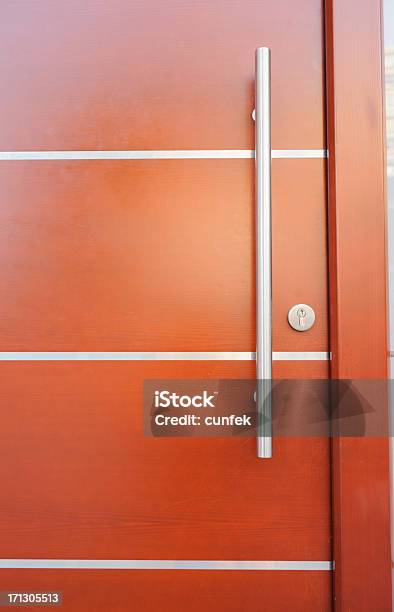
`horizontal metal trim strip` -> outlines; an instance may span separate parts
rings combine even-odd
[[[331,561],[245,561],[191,560],[83,560],[61,559],[0,559],[0,569],[83,569],[120,570],[227,570],[288,571],[329,571],[333,568]]]
[[[273,360],[280,361],[325,361],[331,359],[331,352],[303,352],[273,352]]]
[[[254,150],[141,150],[97,151],[93,150],[89,151],[73,151],[28,151],[0,152],[0,160],[91,160],[138,160],[161,159],[193,159],[242,158],[250,159],[254,157]]]
[[[86,361],[154,361],[158,360],[167,361],[180,361],[184,360],[201,361],[254,361],[256,356],[254,352],[22,352],[17,352],[0,352],[0,361],[77,361],[81,360]],[[273,352],[273,360],[280,361],[324,361],[330,359],[330,354],[326,352]]]
[[[328,151],[324,149],[297,149],[293,150],[271,150],[271,157],[274,159],[323,159],[328,158]]]
[[[57,160],[138,160],[163,159],[250,159],[255,157],[255,150],[163,150],[115,151],[8,151],[0,152],[0,161]],[[327,150],[272,150],[272,158],[323,158],[327,157]]]

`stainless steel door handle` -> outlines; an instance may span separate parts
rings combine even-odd
[[[258,420],[257,439],[257,457],[262,458],[272,458],[272,401],[271,397],[272,381],[272,266],[271,243],[271,108],[270,50],[264,46],[256,50],[255,77],[255,166],[256,186],[255,190],[256,226],[256,310],[257,317],[256,326],[256,373],[257,379],[256,402]]]

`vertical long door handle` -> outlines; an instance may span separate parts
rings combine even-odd
[[[256,186],[255,192],[256,202],[256,311],[257,318],[256,325],[256,373],[257,379],[256,402],[258,420],[257,427],[257,457],[262,458],[272,458],[272,400],[271,396],[272,380],[272,266],[271,243],[271,107],[270,51],[268,48],[263,47],[256,50],[255,76],[255,164]]]

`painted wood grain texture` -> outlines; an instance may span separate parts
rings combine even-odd
[[[330,0],[326,3],[329,149],[330,282],[332,377],[348,379],[386,379],[388,374],[387,317],[386,217],[381,46],[381,3],[377,0]],[[335,608],[341,612],[350,611],[391,610],[390,516],[389,501],[390,482],[389,467],[389,445],[387,439],[338,438],[333,440],[333,508],[335,577]],[[384,417],[388,414],[388,402],[378,398],[371,406]]]
[[[148,377],[255,377],[254,363],[56,363],[0,363],[1,451],[0,557],[150,558],[330,560],[329,442],[325,439],[275,439],[273,460],[257,460],[254,439],[150,439],[142,434],[141,382]],[[0,211],[0,350],[147,351],[254,351],[254,162],[246,160],[0,163],[1,204]],[[3,0],[0,30],[0,80],[2,84],[0,149],[253,149],[254,49],[263,44],[272,48],[273,149],[320,149],[325,147],[322,0],[226,1],[141,0],[33,2]],[[330,572],[32,572],[1,571],[2,588],[54,588],[64,590],[65,610],[186,609],[327,611],[331,608]],[[328,351],[326,246],[325,163],[321,160],[277,160],[273,161],[274,304],[274,351]],[[314,330],[298,335],[286,323],[287,308],[300,300],[312,304],[318,317]],[[275,377],[327,377],[327,363],[274,363]]]
[[[0,278],[0,350],[151,351],[255,351],[255,284],[253,160],[163,160],[157,161],[5,162],[0,163],[0,181],[3,197],[0,213],[0,256],[3,263]],[[274,160],[273,168],[273,350],[278,351],[328,351],[325,187],[325,160]],[[316,326],[306,334],[296,333],[287,323],[288,308],[299,302],[311,303],[316,312]]]
[[[133,610],[153,612],[158,609],[175,611],[188,610],[195,612],[203,610],[225,610],[229,612],[270,610],[268,612],[282,612],[287,609],[299,612],[312,612],[329,610],[327,602],[330,593],[330,572],[223,572],[153,571],[74,571],[22,570],[16,571],[1,570],[4,583],[10,590],[29,589],[36,591],[62,590],[63,596],[61,610],[67,612],[126,612]]]
[[[269,559],[330,560],[329,442],[327,438],[275,439],[275,460],[266,462],[256,459],[256,438],[149,438],[143,432],[143,381],[147,379],[184,378],[254,378],[253,363],[88,363],[0,363],[0,402],[7,407],[2,420],[1,445],[3,459],[0,466],[2,487],[1,558],[46,558]],[[323,376],[326,368],[320,363],[305,364],[298,370],[309,377]],[[277,377],[295,376],[290,363],[282,362],[275,367]]]
[[[278,0],[274,2],[210,0],[187,2],[183,0],[113,0],[110,4],[99,0],[72,0],[56,2],[49,0],[3,0],[0,33],[0,78],[2,89],[0,149],[126,149],[253,148],[254,130],[251,114],[254,104],[254,49],[264,45],[272,48],[273,64],[273,148],[324,148],[322,13],[321,0]]]

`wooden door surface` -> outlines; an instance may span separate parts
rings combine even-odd
[[[84,0],[3,0],[0,43],[1,120],[0,293],[1,498],[0,591],[62,591],[64,611],[167,610],[327,611],[331,609],[330,446],[328,438],[276,438],[272,460],[257,459],[255,438],[154,438],[144,435],[142,409],[144,379],[251,379],[255,377],[254,127],[251,115],[254,104],[254,52],[259,45],[272,48],[272,80],[273,336],[274,378],[328,378],[326,192],[323,5],[321,0],[203,0],[191,4],[178,0]],[[317,322],[309,332],[297,333],[287,323],[288,308],[300,302],[312,304]],[[190,562],[185,570],[178,561]]]

